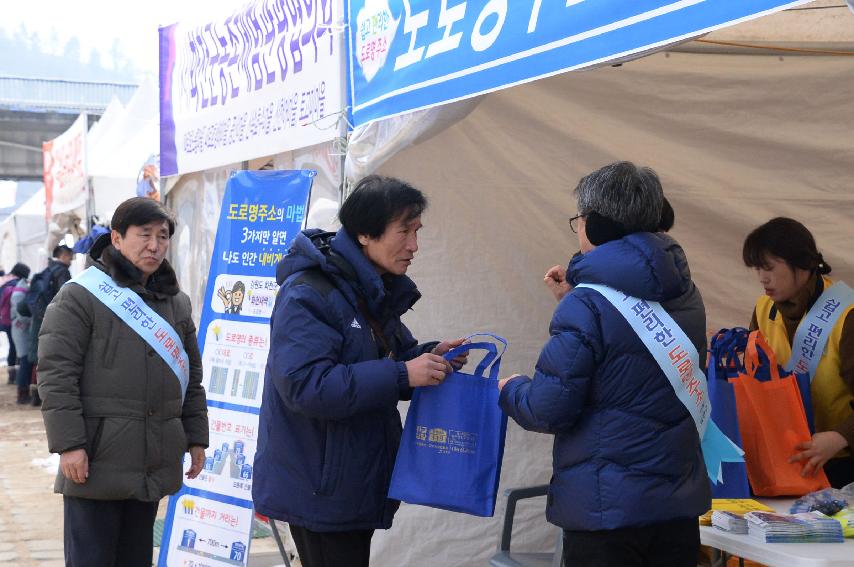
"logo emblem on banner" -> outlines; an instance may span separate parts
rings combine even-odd
[[[381,68],[385,65],[397,29],[398,21],[394,19],[387,0],[367,0],[364,7],[359,11],[356,19],[357,23],[356,40],[356,59],[364,74],[366,81],[370,82]]]

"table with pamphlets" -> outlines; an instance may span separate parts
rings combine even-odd
[[[724,555],[724,565],[727,556],[734,556],[758,562],[773,567],[838,567],[854,565],[854,539],[846,539],[844,543],[765,543],[754,539],[745,534],[734,534],[709,526],[700,525],[701,544],[720,550]],[[770,499],[757,499],[780,513],[787,513],[795,499]]]

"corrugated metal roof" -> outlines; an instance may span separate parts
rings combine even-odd
[[[54,79],[40,79],[0,76],[0,108],[15,110],[65,112],[78,113],[83,111],[102,112],[115,95],[123,104],[129,101],[138,85],[122,83],[89,82]]]

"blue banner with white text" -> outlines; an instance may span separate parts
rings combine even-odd
[[[480,94],[567,71],[631,57],[726,26],[763,16],[810,0],[512,0],[349,0],[349,78],[353,121],[355,125]]]
[[[269,321],[278,287],[274,270],[306,219],[314,170],[294,171],[236,171],[229,178],[222,203],[198,334],[204,370],[203,384],[207,395],[210,441],[203,470],[196,479],[186,480],[181,490],[169,500],[158,562],[158,567],[246,566],[254,514],[251,493],[259,414],[264,373],[269,346]],[[185,471],[189,466],[189,457],[185,455]]]

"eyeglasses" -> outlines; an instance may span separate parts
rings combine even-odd
[[[570,227],[573,233],[577,233],[577,220],[585,216],[586,215],[580,214],[577,215],[572,217],[569,220]]]

